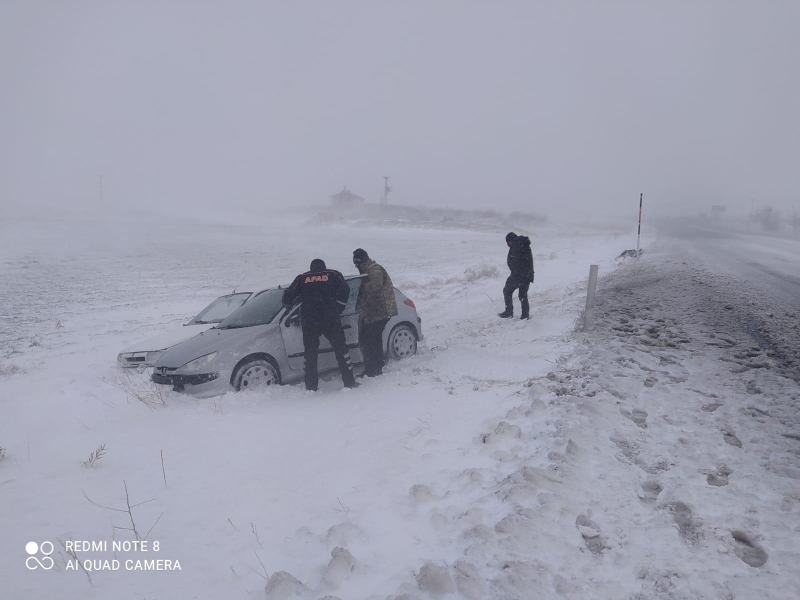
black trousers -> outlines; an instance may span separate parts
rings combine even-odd
[[[385,327],[390,319],[384,319],[364,325],[361,334],[361,348],[364,361],[364,373],[369,376],[380,374],[385,364],[382,336]]]
[[[527,295],[529,288],[531,282],[526,281],[522,281],[512,276],[508,276],[503,292],[506,312],[513,313],[513,295],[514,291],[518,290],[518,295],[521,303],[522,317],[529,317],[529,304]]]
[[[318,390],[318,358],[321,335],[325,336],[334,350],[339,368],[342,376],[343,383],[347,386],[353,385],[355,381],[353,372],[351,358],[347,346],[344,332],[341,323],[326,323],[328,324],[303,325],[302,331],[303,335],[305,366],[305,381],[306,389],[313,391]]]

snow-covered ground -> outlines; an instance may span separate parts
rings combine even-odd
[[[331,228],[267,221],[242,225],[105,218],[103,221],[0,221],[3,312],[0,316],[0,444],[7,452],[0,465],[0,580],[8,598],[320,598],[404,600],[437,598],[794,598],[800,596],[797,539],[799,505],[797,386],[740,328],[714,287],[703,287],[702,266],[667,243],[615,271],[613,258],[628,245],[616,233],[538,229],[533,237],[536,272],[530,322],[498,320],[506,250],[501,232],[339,226]],[[363,246],[390,271],[396,285],[417,303],[426,337],[416,358],[389,365],[383,378],[366,380],[358,390],[343,390],[337,376],[328,377],[316,395],[294,386],[207,398],[166,392],[165,405],[151,409],[122,391],[114,357],[122,347],[182,322],[217,294],[228,292],[247,274],[240,290],[288,280],[316,256],[349,273],[352,249]],[[60,540],[133,540],[131,520],[126,508],[126,487],[136,527],[161,545],[158,552],[118,554],[120,571],[68,572]],[[592,334],[575,333],[590,262],[601,264],[599,323]],[[25,569],[25,543],[53,541],[55,569]],[[182,571],[125,571],[125,559],[179,559]],[[107,454],[92,468],[80,464],[101,443]],[[111,549],[78,555],[83,559],[114,559]]]
[[[590,262],[612,258],[618,245],[613,234],[563,235],[545,231],[534,238],[538,279],[533,293],[534,321],[499,321],[505,250],[503,234],[409,229],[318,228],[284,223],[235,225],[102,219],[3,222],[3,298],[0,446],[7,449],[1,468],[2,491],[2,577],[13,597],[47,597],[56,590],[69,597],[263,597],[265,572],[289,571],[321,597],[334,590],[343,598],[387,595],[415,583],[414,574],[427,560],[451,561],[461,553],[461,544],[444,537],[430,523],[452,518],[447,484],[467,467],[491,468],[495,459],[482,455],[481,433],[518,402],[527,381],[548,371],[572,345],[568,336],[582,299],[581,285]],[[391,273],[396,285],[416,301],[427,337],[416,358],[390,366],[384,379],[366,381],[357,391],[343,391],[337,377],[330,377],[316,396],[296,387],[202,399],[168,392],[165,407],[152,411],[117,388],[121,374],[113,361],[120,348],[183,322],[214,296],[230,291],[247,274],[240,290],[288,280],[317,256],[349,273],[353,248],[366,247]],[[162,545],[157,557],[181,561],[181,572],[95,572],[90,575],[65,571],[59,540],[106,540],[131,538],[129,515],[100,508],[86,500],[117,508],[125,507],[125,481],[132,504],[155,499],[132,510],[142,535],[163,514],[149,537]],[[58,571],[25,570],[26,542],[55,542]],[[345,582],[324,571],[335,547],[347,548],[361,565]],[[92,469],[80,465],[99,444],[106,444],[106,455]],[[114,558],[110,553],[86,553],[84,559]],[[458,492],[458,503],[468,503],[469,492]]]

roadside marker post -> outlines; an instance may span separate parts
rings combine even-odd
[[[640,193],[640,202],[638,219],[638,223],[637,242],[636,257],[638,258],[640,254],[640,249],[641,227],[642,211],[643,193]]]
[[[596,293],[596,287],[598,271],[598,265],[590,265],[589,279],[588,284],[586,304],[584,315],[584,332],[592,329],[594,325],[594,320]]]

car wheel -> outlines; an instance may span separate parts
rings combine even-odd
[[[411,326],[404,324],[400,324],[391,331],[388,341],[388,353],[391,358],[395,360],[400,360],[416,354],[417,350],[417,340],[416,335]]]
[[[237,391],[259,389],[280,384],[280,375],[279,370],[273,362],[267,359],[261,358],[256,358],[245,362],[237,368],[232,379],[233,388]]]

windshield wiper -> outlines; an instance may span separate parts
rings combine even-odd
[[[217,329],[232,329],[249,327],[251,325],[234,324],[223,327],[217,327]]]

